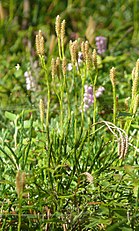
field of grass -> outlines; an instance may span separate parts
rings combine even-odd
[[[139,4],[137,0],[110,0],[86,1],[73,0],[63,1],[57,0],[53,1],[27,0],[20,1],[14,0],[0,1],[0,118],[0,231],[25,231],[29,230],[62,231],[97,231],[101,230],[114,231],[139,231],[139,113],[138,107],[139,101],[139,92],[138,88],[139,78],[139,14]]]

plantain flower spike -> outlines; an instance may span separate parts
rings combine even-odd
[[[115,77],[116,70],[113,66],[110,70],[110,77],[113,88],[116,84]]]
[[[62,61],[62,70],[64,77],[66,75],[67,67],[67,62],[65,56]]]
[[[61,19],[59,15],[56,17],[55,28],[56,34],[59,39],[61,35]]]
[[[18,171],[16,175],[16,191],[18,195],[18,197],[22,196],[23,191],[24,189],[26,176],[25,172]]]
[[[56,62],[54,58],[52,58],[51,63],[51,70],[52,78],[53,80],[55,76],[57,71],[55,70],[57,70],[56,66]]]
[[[136,63],[136,65],[132,72],[132,78],[133,82],[132,89],[132,99],[134,99],[135,95],[136,97],[138,87],[139,77],[139,58]]]
[[[44,38],[40,29],[38,33],[36,36],[36,50],[37,54],[42,56],[43,54],[44,56]]]
[[[61,44],[64,45],[65,31],[65,27],[66,21],[64,19],[61,24]]]
[[[97,53],[95,48],[93,51],[92,57],[93,63],[93,64],[96,70],[97,68]]]

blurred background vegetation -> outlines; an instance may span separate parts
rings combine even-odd
[[[85,0],[56,0],[52,1],[38,0],[4,0],[0,2],[0,60],[0,93],[1,109],[15,109],[15,105],[21,106],[26,105],[30,105],[30,93],[26,89],[24,73],[28,70],[34,71],[34,75],[39,76],[39,70],[35,65],[35,61],[38,60],[35,50],[35,34],[41,29],[45,38],[45,49],[48,62],[52,55],[58,56],[56,38],[54,25],[56,16],[59,14],[61,18],[66,20],[66,44],[71,40],[79,39],[82,40],[88,40],[90,44],[90,47],[95,48],[95,37],[100,35],[107,37],[109,42],[108,47],[108,51],[104,61],[105,65],[105,69],[102,70],[102,76],[105,82],[106,75],[104,72],[108,73],[111,66],[116,66],[120,71],[120,76],[128,76],[130,73],[139,54],[139,40],[138,25],[139,17],[138,15],[139,5],[137,0],[104,0],[91,1]],[[22,68],[18,71],[14,70],[18,62]],[[37,82],[42,81],[41,84],[43,84],[42,78],[38,78]],[[128,78],[128,83],[130,82],[130,78]],[[125,84],[122,88],[126,88]]]

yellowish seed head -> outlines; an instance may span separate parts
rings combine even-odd
[[[94,67],[97,69],[97,53],[95,48],[93,51],[92,58]]]
[[[65,56],[62,61],[62,69],[63,75],[66,75],[67,67],[67,62]]]
[[[85,60],[85,45],[84,40],[81,44],[81,51],[83,55],[83,60]]]
[[[133,110],[133,114],[135,114],[138,108],[139,100],[139,94],[137,94],[135,98]]]
[[[110,70],[110,77],[112,84],[112,86],[115,86],[116,84],[115,78],[116,72],[116,70],[113,66]]]
[[[16,191],[18,195],[19,198],[21,195],[22,195],[25,184],[26,175],[25,172],[18,171],[16,175]]]
[[[89,42],[87,40],[85,43],[85,56],[87,56],[89,52]]]
[[[71,60],[74,66],[77,61],[78,49],[78,43],[76,39],[73,43],[71,40],[69,45],[70,47]]]
[[[60,58],[58,56],[56,59],[56,71],[58,76],[60,76]]]
[[[55,28],[56,34],[59,39],[61,35],[61,19],[59,15],[56,17]]]
[[[139,58],[136,63],[136,65],[134,69],[133,67],[132,74],[132,82],[133,80],[132,89],[132,98],[133,100],[135,96],[136,97],[137,92],[138,88],[139,78]]]
[[[40,29],[38,33],[36,36],[36,50],[37,54],[42,56],[43,54],[44,56],[44,38]]]
[[[64,19],[61,24],[61,44],[64,45],[65,31],[65,27],[66,21]]]
[[[51,63],[51,68],[52,78],[53,80],[56,74],[56,63],[54,58],[52,58]]]

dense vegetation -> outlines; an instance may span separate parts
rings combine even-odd
[[[139,166],[138,162],[139,148],[139,119],[138,112],[139,94],[138,90],[139,74],[139,39],[138,12],[139,8],[137,0],[119,1],[112,0],[84,1],[75,0],[63,1],[26,0],[22,1],[12,0],[0,1],[0,94],[0,221],[0,230],[43,230],[84,231],[101,230],[116,231],[121,230],[126,231],[139,230]]]

